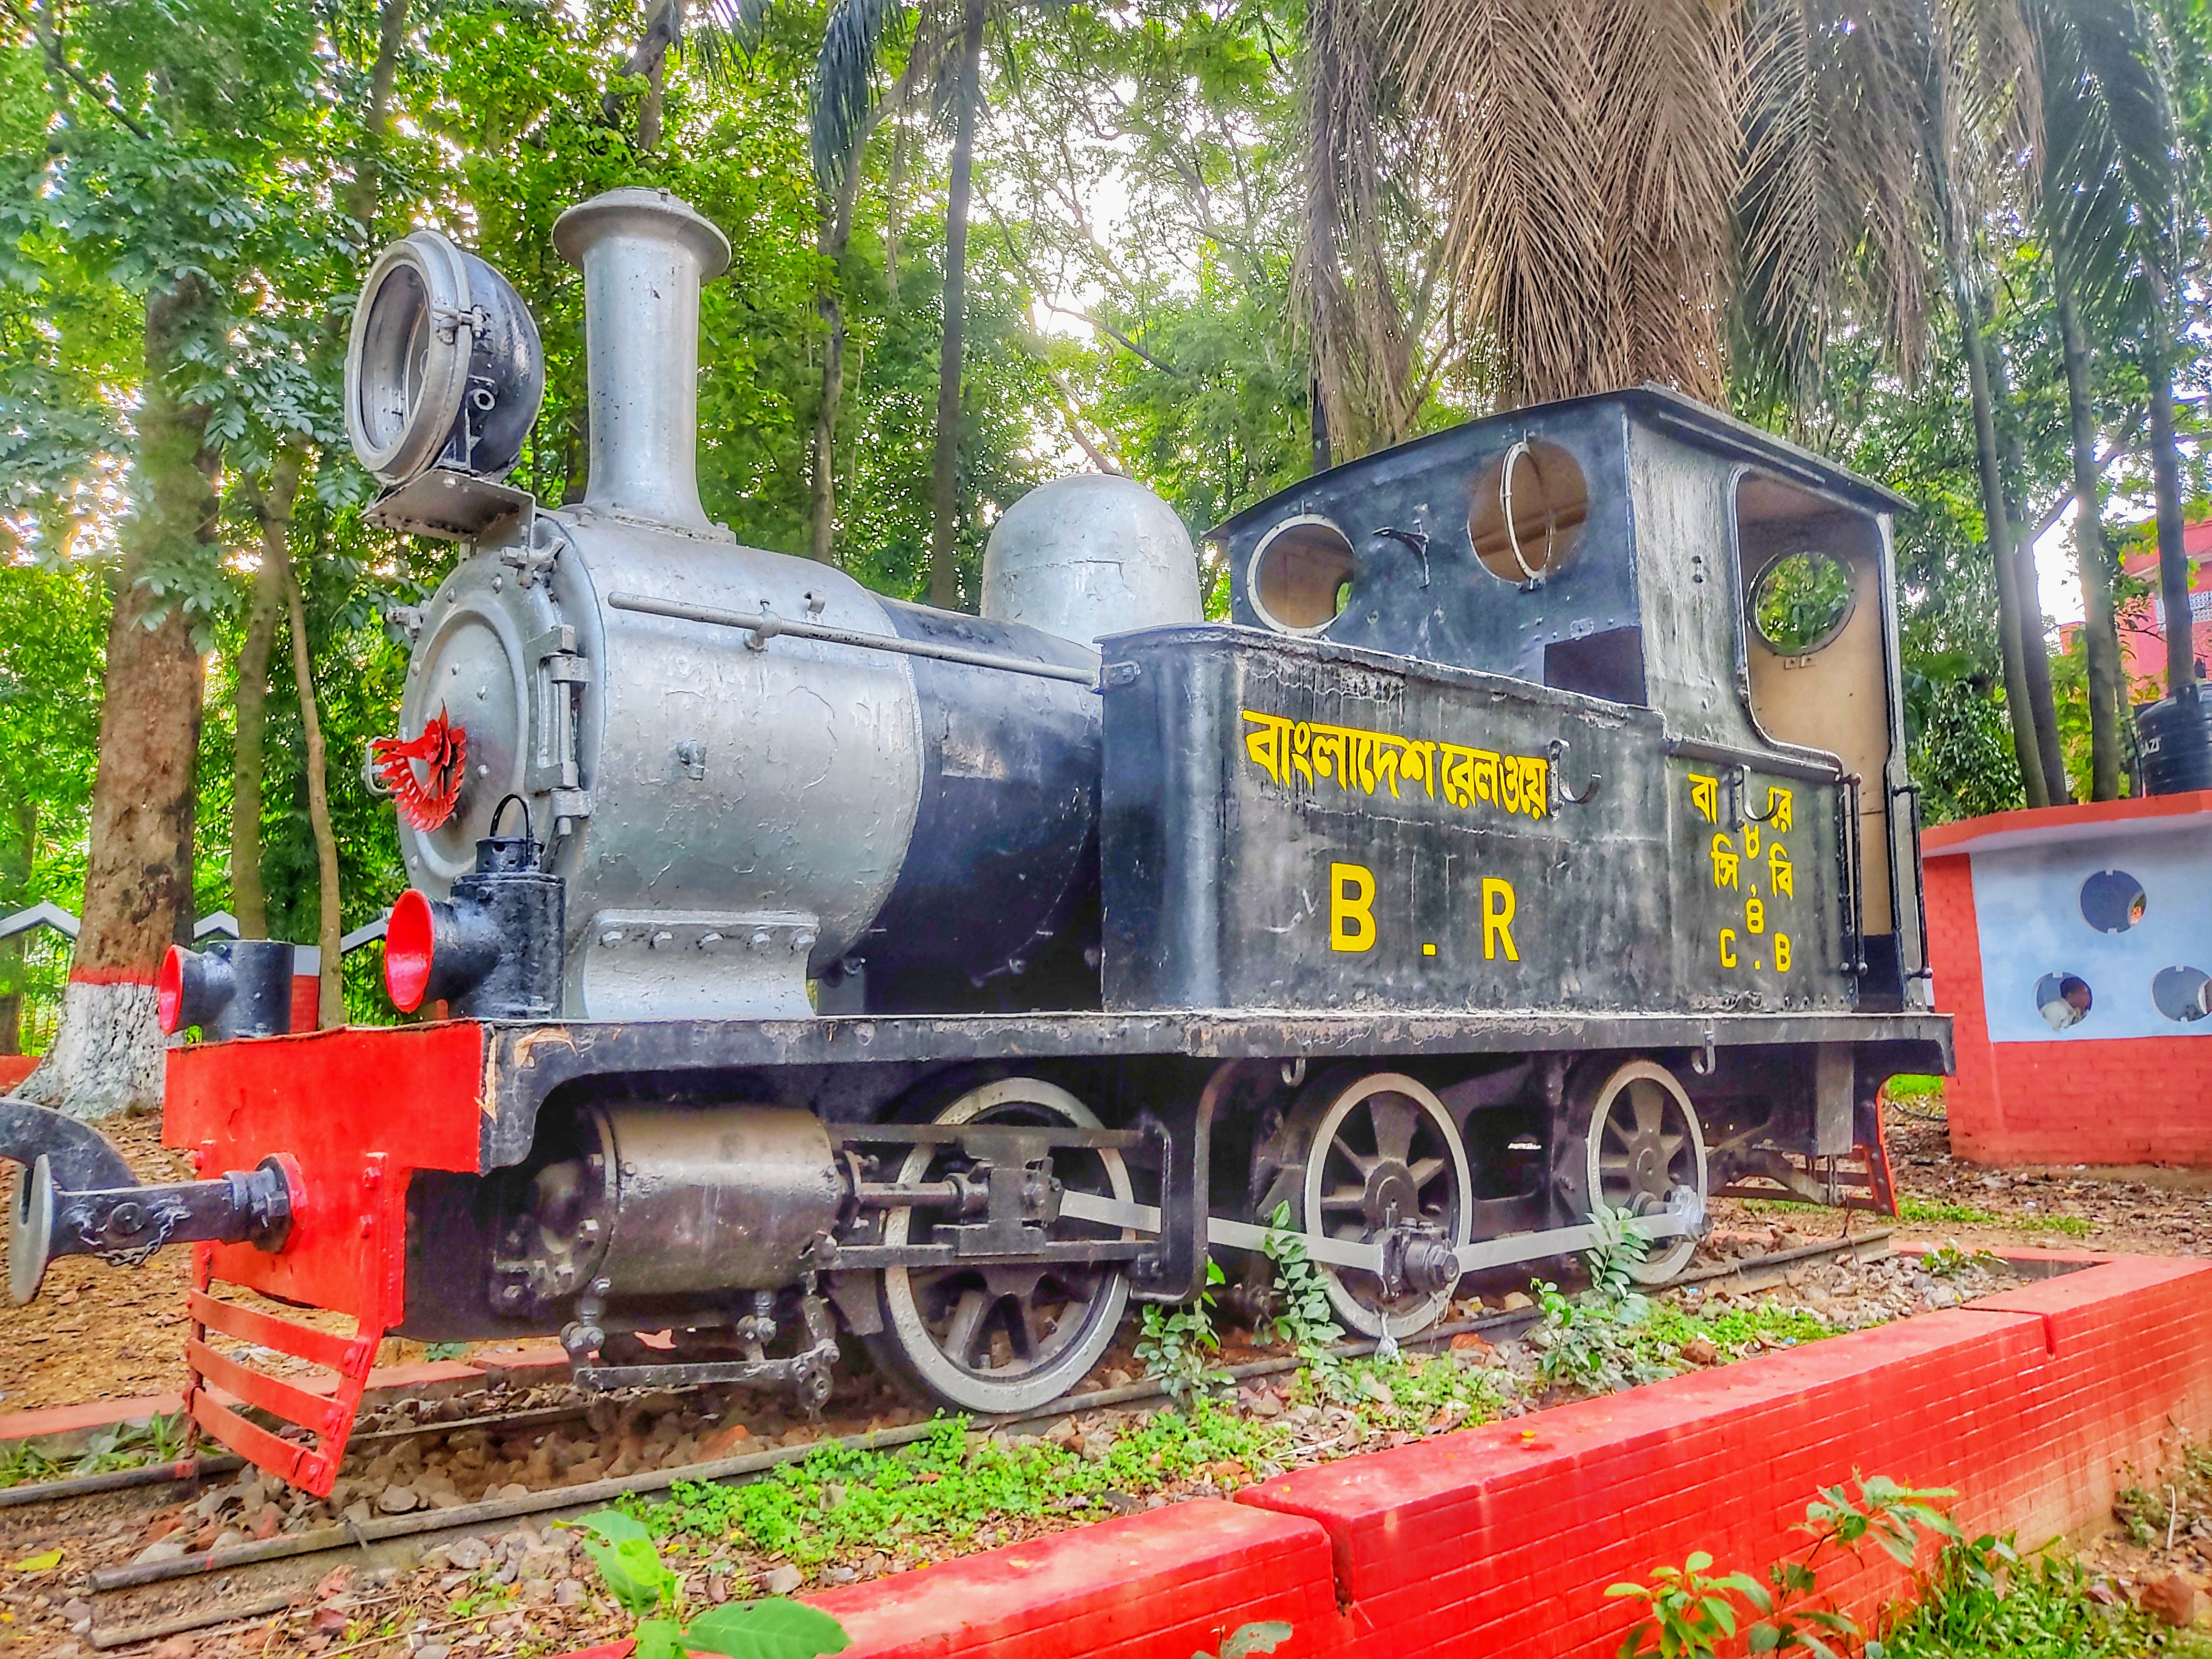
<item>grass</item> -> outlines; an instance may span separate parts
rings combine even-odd
[[[1638,1344],[1677,1353],[1683,1345],[1701,1338],[1712,1343],[1724,1361],[1740,1359],[1764,1348],[1795,1346],[1836,1334],[1833,1327],[1810,1310],[1766,1304],[1709,1313],[1691,1314],[1673,1302],[1655,1302],[1646,1320],[1637,1329]]]
[[[29,1442],[16,1442],[0,1448],[0,1489],[64,1478],[94,1474],[176,1459],[182,1452],[184,1417],[181,1412],[166,1416],[157,1415],[143,1423],[122,1423],[92,1437],[82,1454],[57,1457],[43,1453]]]
[[[1287,1423],[1240,1415],[1201,1395],[1189,1406],[1115,1426],[1092,1456],[1040,1437],[1010,1440],[969,1430],[963,1419],[939,1418],[924,1440],[888,1451],[831,1445],[743,1486],[678,1482],[663,1503],[625,1499],[623,1506],[667,1542],[670,1553],[715,1553],[730,1542],[811,1571],[838,1557],[866,1551],[934,1556],[945,1545],[973,1547],[984,1531],[1010,1521],[1100,1518],[1170,1486],[1203,1478],[1224,1491],[1279,1473],[1297,1458],[1297,1432]],[[1494,1375],[1442,1355],[1387,1364],[1353,1360],[1331,1370],[1325,1389],[1367,1429],[1421,1433],[1449,1407],[1453,1427],[1489,1420],[1504,1401]],[[1322,1400],[1323,1380],[1302,1372],[1292,1396]]]
[[[1885,1636],[1884,1659],[2130,1659],[2154,1653],[2212,1659],[2212,1644],[2201,1637],[2163,1627],[2100,1585],[2088,1569],[2069,1559],[2034,1556],[2021,1559],[1992,1539],[1947,1547],[1919,1602]]]
[[[1926,1224],[2009,1226],[2024,1230],[2054,1232],[2076,1238],[2089,1236],[2097,1224],[2081,1217],[2037,1212],[2016,1212],[2002,1216],[1971,1205],[1904,1196],[1899,1200],[1899,1213],[1900,1220]]]
[[[1890,1078],[1886,1086],[1887,1097],[1893,1103],[1941,1109],[1943,1105],[1946,1079],[1939,1076],[1911,1074],[1900,1074]]]

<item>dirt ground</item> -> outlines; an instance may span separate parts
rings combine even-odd
[[[1891,1106],[1884,1130],[1900,1202],[1899,1231],[1910,1237],[1954,1239],[1965,1248],[2013,1245],[2177,1255],[2212,1255],[2212,1171],[2141,1166],[2016,1167],[1999,1170],[1956,1161],[1950,1156],[1948,1127],[1937,1102]]]
[[[1939,1099],[1891,1107],[1886,1133],[1903,1214],[1896,1224],[1901,1237],[1990,1249],[2013,1246],[2179,1255],[2212,1255],[2212,1172],[2132,1168],[1986,1170],[1953,1160]],[[25,1309],[0,1305],[0,1417],[15,1411],[99,1399],[142,1397],[181,1389],[188,1253],[179,1249],[128,1272],[81,1257],[57,1261],[39,1300]],[[1723,1200],[1715,1205],[1716,1221],[1725,1229],[1773,1231],[1772,1249],[1835,1235],[1843,1218],[1812,1206],[1736,1206]],[[190,1178],[185,1156],[160,1146],[158,1119],[114,1119],[102,1124],[144,1180]],[[391,1338],[380,1358],[386,1364],[423,1357],[422,1346]],[[1850,1220],[1855,1232],[1876,1224],[1860,1215]]]
[[[0,1306],[0,1413],[100,1399],[159,1394],[181,1388],[190,1252],[180,1249],[161,1252],[141,1267],[127,1271],[80,1256],[55,1262],[39,1298],[27,1307]],[[122,1147],[135,1173],[145,1182],[193,1179],[186,1155],[160,1146],[158,1117],[113,1118],[98,1126]],[[0,1259],[5,1256],[6,1241],[0,1237]]]

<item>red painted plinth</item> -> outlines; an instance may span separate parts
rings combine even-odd
[[[2202,838],[2212,834],[2212,792],[1996,814],[1931,829],[1923,837],[1929,949],[1937,1009],[1954,1015],[1957,1076],[1945,1091],[1953,1152],[1967,1161],[1989,1164],[2166,1164],[2212,1169],[2212,1020],[2151,1027],[2153,1034],[2100,1036],[2107,1008],[2141,991],[2137,984],[2192,946],[2151,945],[2125,978],[2096,985],[2100,1006],[2078,1030],[2057,1039],[2032,1028],[2021,1041],[2021,1019],[1993,1018],[1986,998],[2004,994],[1985,984],[1985,962],[2002,971],[2009,952],[2045,948],[2030,971],[2067,969],[2065,952],[1986,934],[1978,913],[1976,884],[1998,878],[1984,859],[2080,848],[2079,867],[2126,866],[2146,837]],[[2049,911],[2069,929],[2081,927],[2073,882],[2056,878],[2050,883]],[[2193,947],[2212,969],[2212,939]],[[2212,859],[2202,863],[2202,882],[2212,887]]]
[[[1871,1474],[1958,1492],[1954,1512],[1969,1530],[2013,1529],[2030,1546],[2105,1520],[2125,1466],[2156,1469],[2179,1435],[2212,1432],[2212,1262],[2122,1256],[1954,1310],[1504,1423],[1291,1474],[1218,1501],[1182,1504],[808,1598],[842,1620],[854,1638],[848,1659],[1188,1659],[1250,1620],[1287,1620],[1296,1634],[1281,1659],[1396,1659],[1431,1653],[1498,1659],[1597,1659],[1614,1654],[1636,1613],[1605,1589],[1704,1549],[1726,1569],[1759,1570],[1804,1547],[1795,1528],[1817,1487]],[[1869,1562],[1840,1561],[1821,1581],[1867,1619],[1905,1589],[1905,1577],[1877,1550]],[[619,1645],[592,1650],[592,1659],[617,1659]]]

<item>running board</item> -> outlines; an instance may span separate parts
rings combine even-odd
[[[1310,1260],[1330,1267],[1384,1274],[1382,1244],[1363,1244],[1209,1216],[1206,1230],[1208,1244],[1263,1254],[1270,1234],[1302,1240]],[[1602,1235],[1595,1224],[1585,1224],[1469,1243],[1454,1251],[1462,1273],[1574,1254],[1598,1245]],[[1059,1212],[1065,1218],[1158,1234],[1163,1224],[1158,1207],[1071,1190],[1062,1194]],[[1705,1217],[1669,1213],[1637,1219],[1638,1229],[1646,1239],[1655,1242],[1702,1231]]]

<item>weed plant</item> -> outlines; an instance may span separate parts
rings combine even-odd
[[[1721,1651],[1808,1654],[1823,1659],[2134,1659],[2142,1656],[2212,1659],[2212,1644],[2203,1636],[2162,1626],[2071,1559],[2021,1553],[2011,1535],[1968,1538],[1936,1505],[1949,1492],[1911,1489],[1879,1475],[1862,1480],[1856,1495],[1844,1486],[1822,1489],[1798,1529],[1813,1540],[1809,1549],[1770,1567],[1763,1579],[1741,1571],[1715,1575],[1711,1555],[1695,1552],[1680,1567],[1661,1565],[1642,1583],[1615,1583],[1607,1594],[1639,1601],[1645,1613],[1619,1649],[1620,1659],[1705,1659]],[[1917,1576],[1915,1601],[1893,1612],[1879,1634],[1867,1632],[1819,1586],[1823,1570],[1873,1542],[1909,1569],[1930,1534],[1942,1541],[1932,1565]]]
[[[2130,1659],[2152,1653],[2212,1656],[2212,1643],[2158,1626],[2073,1559],[2032,1554],[2024,1559],[2010,1536],[1953,1540],[1923,1581],[1918,1602],[1893,1626],[1882,1645],[1882,1659]]]
[[[1759,1349],[1794,1346],[1835,1334],[1827,1322],[1812,1310],[1764,1304],[1750,1308],[1696,1312],[1676,1302],[1650,1299],[1635,1290],[1632,1272],[1648,1247],[1632,1216],[1601,1206],[1590,1218],[1600,1237],[1585,1255],[1591,1288],[1573,1295],[1545,1280],[1531,1284],[1543,1317],[1531,1340],[1540,1352],[1539,1378],[1545,1384],[1598,1395],[1664,1379],[1690,1368],[1682,1351],[1700,1340],[1712,1346],[1716,1364],[1739,1359]]]
[[[1957,1527],[1934,1504],[1954,1495],[1948,1489],[1913,1489],[1879,1475],[1861,1478],[1856,1495],[1842,1485],[1820,1489],[1796,1529],[1813,1540],[1804,1553],[1770,1565],[1764,1580],[1743,1571],[1713,1577],[1711,1556],[1700,1551],[1689,1556],[1682,1567],[1658,1566],[1645,1583],[1615,1583],[1606,1594],[1642,1602],[1647,1613],[1622,1642],[1620,1659],[1703,1659],[1735,1640],[1741,1626],[1750,1653],[1804,1653],[1825,1659],[1860,1653],[1867,1659],[1895,1659],[1881,1642],[1866,1638],[1851,1616],[1820,1589],[1820,1573],[1839,1557],[1857,1557],[1868,1544],[1877,1545],[1904,1567],[1913,1565],[1923,1533],[1962,1542]]]
[[[2194,1540],[2201,1552],[2212,1543],[2212,1444],[2190,1444],[2184,1449],[2179,1467],[2170,1480],[2156,1480],[2148,1486],[2132,1482],[2116,1498],[2113,1512],[2132,1543],[2142,1547],[2169,1547],[2180,1540]]]
[[[1220,1344],[1213,1322],[1215,1298],[1212,1287],[1224,1282],[1224,1273],[1217,1261],[1208,1260],[1206,1287],[1193,1302],[1174,1309],[1147,1304],[1140,1312],[1139,1339],[1134,1346],[1135,1356],[1172,1399],[1183,1405],[1229,1380],[1214,1364]]]
[[[682,1595],[682,1578],[666,1565],[647,1528],[634,1516],[612,1509],[585,1516],[576,1525],[588,1534],[584,1546],[607,1591],[635,1622],[633,1659],[685,1659],[686,1653],[722,1655],[727,1659],[820,1659],[849,1647],[849,1638],[836,1620],[817,1609],[781,1598],[721,1603],[692,1615]]]
[[[2074,1237],[2085,1237],[2093,1231],[2094,1223],[2082,1217],[2030,1212],[2002,1216],[1969,1204],[1923,1199],[1907,1195],[1899,1200],[1899,1219],[1927,1224],[1982,1225],[2007,1225],[2030,1231],[2051,1231]]]
[[[73,1457],[48,1455],[27,1443],[16,1443],[0,1449],[0,1489],[67,1477],[82,1476],[176,1460],[182,1453],[185,1419],[182,1413],[155,1416],[144,1423],[118,1425],[92,1437],[83,1452]]]

